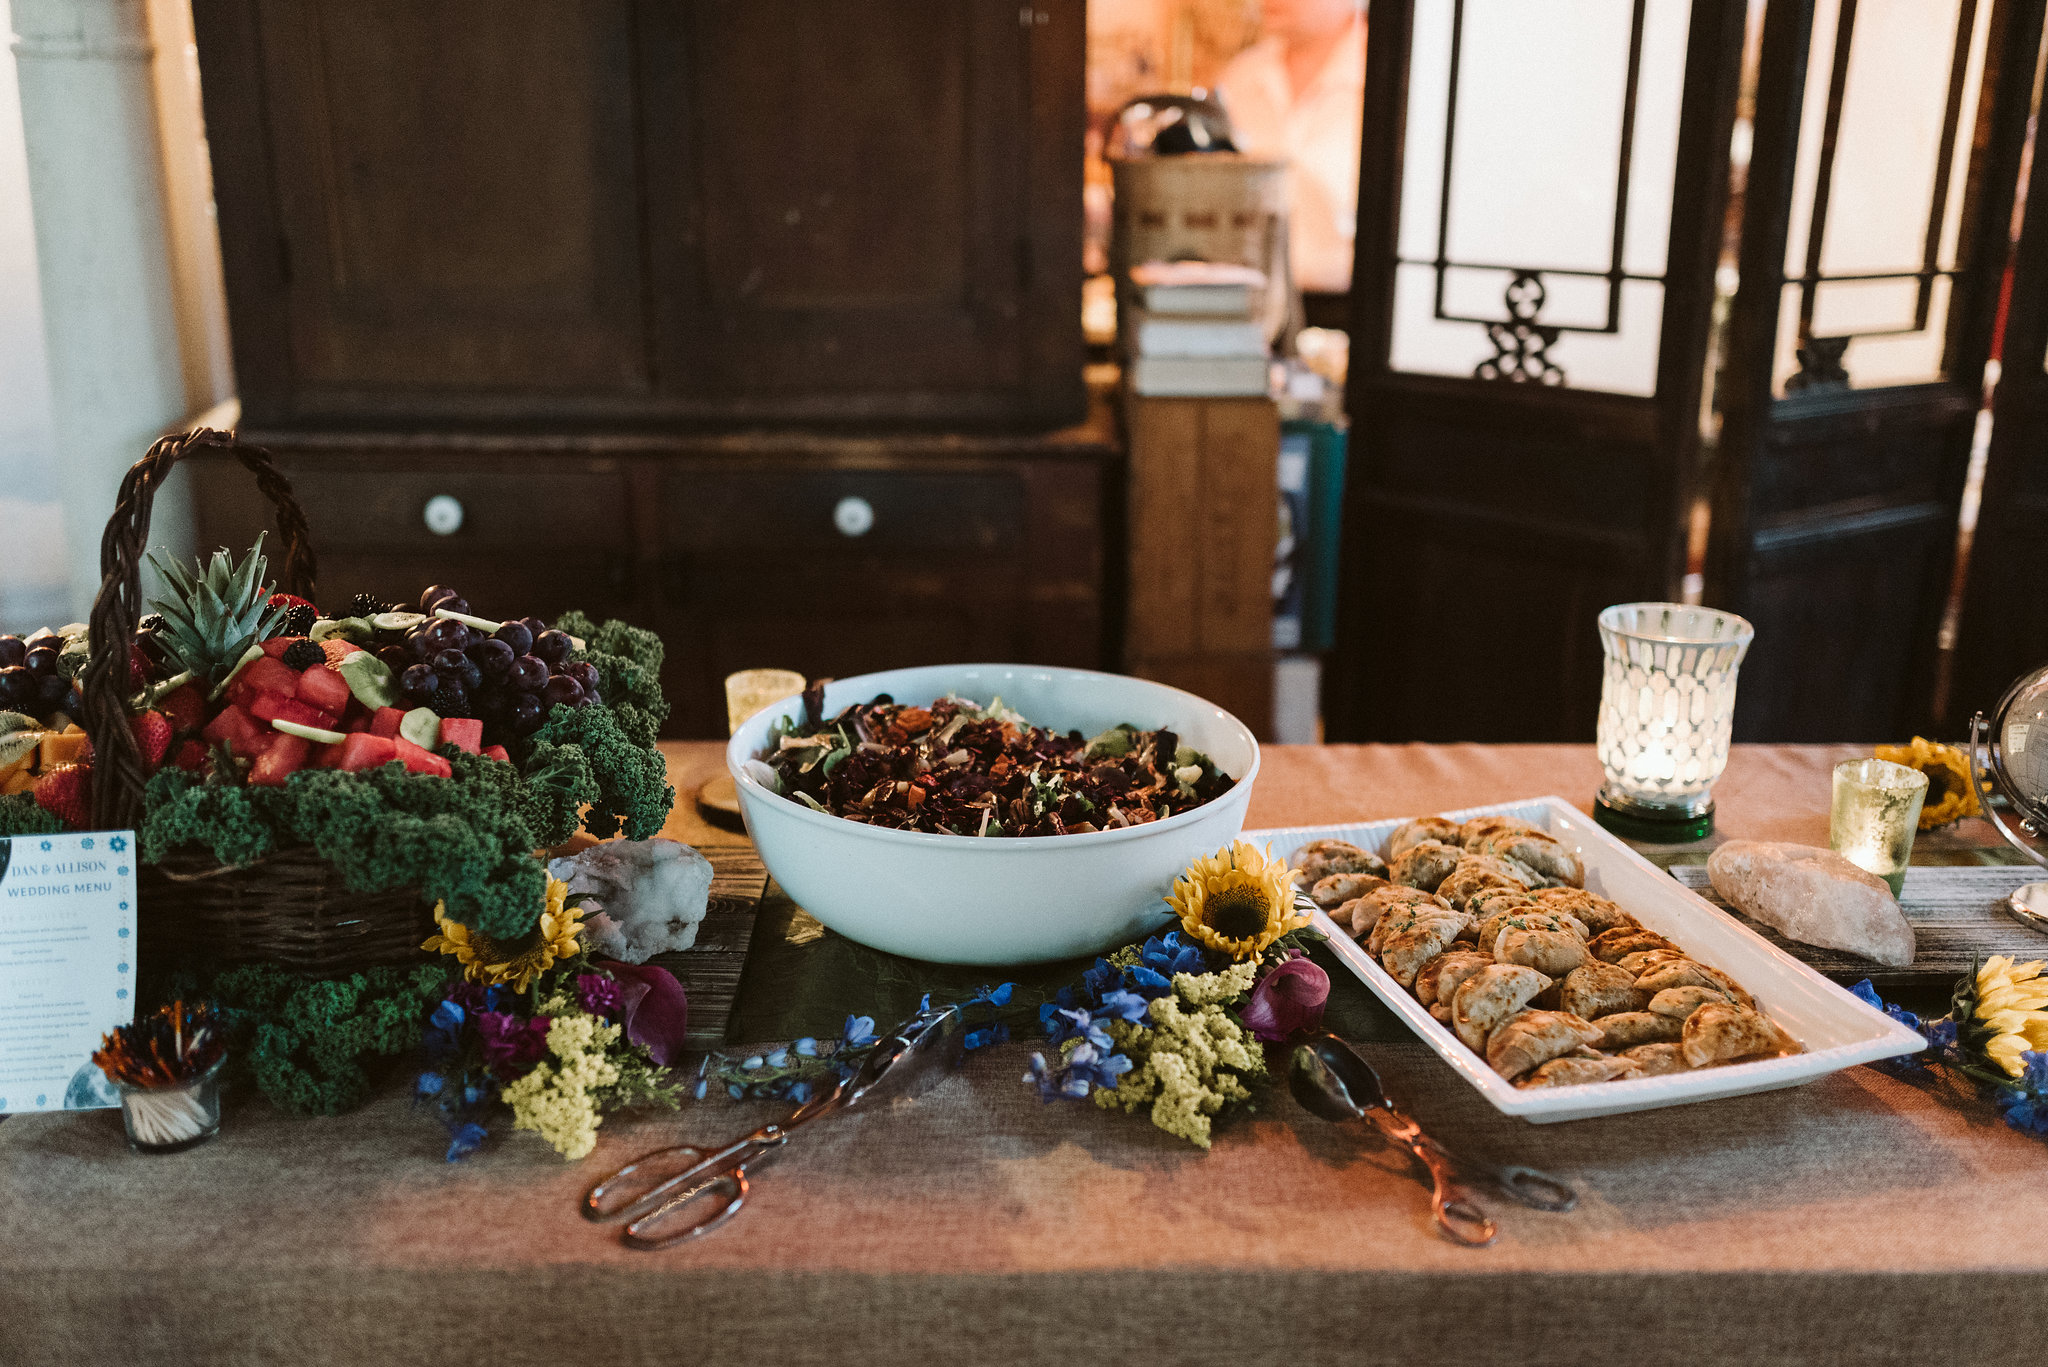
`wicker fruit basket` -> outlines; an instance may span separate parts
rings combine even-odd
[[[434,930],[431,910],[416,890],[358,893],[346,887],[334,866],[308,847],[282,849],[244,865],[224,865],[206,854],[179,854],[139,869],[139,951],[158,963],[197,958],[216,964],[263,962],[315,978],[419,960],[421,942]],[[304,513],[269,452],[212,429],[162,439],[124,476],[101,546],[101,584],[89,621],[92,655],[82,681],[86,729],[94,738],[93,820],[98,829],[139,827],[143,814],[144,758],[128,724],[129,650],[142,610],[140,575],[156,492],[180,461],[197,454],[232,455],[249,473],[274,508],[282,561],[279,588],[311,600],[317,572]]]

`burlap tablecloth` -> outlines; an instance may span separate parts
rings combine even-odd
[[[572,1166],[520,1135],[458,1166],[438,1162],[437,1128],[395,1095],[334,1121],[289,1120],[256,1103],[236,1107],[217,1142],[173,1159],[129,1155],[112,1114],[31,1117],[0,1126],[0,1362],[180,1363],[992,1363],[1134,1359],[1150,1363],[1437,1362],[1528,1364],[2020,1361],[2038,1358],[2048,1315],[2048,1149],[2005,1128],[1991,1110],[1859,1067],[1796,1090],[1543,1128],[1499,1116],[1417,1043],[1368,1045],[1392,1092],[1453,1147],[1539,1165],[1581,1187],[1579,1211],[1544,1215],[1484,1196],[1503,1228],[1491,1249],[1455,1248],[1430,1232],[1423,1184],[1370,1137],[1309,1118],[1282,1094],[1203,1155],[1143,1123],[1078,1105],[1041,1106],[1020,1083],[1022,1048],[987,1052],[921,1099],[811,1127],[760,1177],[751,1205],[728,1230],[658,1256],[630,1253],[574,1212],[592,1175],[658,1141],[719,1139],[773,1116],[773,1108],[707,1102],[674,1119],[607,1125],[597,1154]],[[1382,815],[1553,792],[1587,799],[1598,776],[1588,752],[1570,747],[1374,747],[1270,753],[1252,820],[1279,824]],[[1721,794],[1726,833],[1823,839],[1828,749],[1739,750]]]

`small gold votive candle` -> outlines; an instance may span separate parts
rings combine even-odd
[[[731,674],[725,680],[729,733],[735,733],[750,718],[770,705],[804,691],[807,681],[803,674],[784,669],[750,669]]]
[[[1833,770],[1830,821],[1830,846],[1854,864],[1885,879],[1896,898],[1900,893],[1928,786],[1928,777],[1918,769],[1875,758],[1841,762]]]

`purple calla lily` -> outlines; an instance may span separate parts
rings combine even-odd
[[[683,987],[668,970],[651,964],[637,965],[608,961],[598,965],[618,982],[626,1039],[647,1049],[655,1062],[665,1067],[673,1065],[683,1052],[687,1023],[687,1000]]]
[[[1305,957],[1295,957],[1270,969],[1256,985],[1241,1014],[1244,1023],[1260,1041],[1280,1043],[1299,1033],[1314,1029],[1321,1023],[1330,985],[1327,972]]]

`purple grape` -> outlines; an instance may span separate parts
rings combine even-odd
[[[437,605],[438,610],[467,615],[471,613],[470,605],[466,600],[458,595],[443,599]]]
[[[47,627],[37,629],[25,639],[25,646],[29,649],[34,649],[40,644],[47,644],[55,646],[61,639],[56,632]]]
[[[457,672],[467,657],[460,651],[453,649],[441,649],[430,655],[426,661],[429,667],[439,674],[451,675]]]
[[[532,654],[518,656],[512,664],[508,677],[509,684],[521,693],[531,694],[539,692],[549,681],[549,671],[545,662]]]
[[[474,693],[481,685],[483,678],[481,669],[477,663],[464,656],[458,657],[459,661],[455,669],[453,677],[461,682],[465,691]]]
[[[75,691],[73,681],[60,672],[39,676],[37,702],[44,710],[65,703]]]
[[[416,658],[407,645],[388,645],[377,648],[376,657],[395,673],[401,673],[416,662]]]
[[[400,688],[410,698],[418,702],[425,702],[441,685],[442,681],[433,669],[424,664],[414,664],[406,669],[400,679]]]
[[[57,671],[59,655],[55,649],[45,646],[27,651],[23,664],[30,672],[39,676],[47,676]]]
[[[444,585],[437,584],[428,587],[422,594],[420,600],[420,612],[430,616],[448,600],[459,597],[457,591]]]
[[[515,656],[526,654],[530,652],[535,634],[521,622],[513,621],[502,624],[495,634],[497,639],[507,645]]]
[[[34,704],[38,693],[38,680],[22,665],[0,666],[0,708],[19,710]]]
[[[520,693],[512,696],[508,713],[508,721],[515,734],[526,735],[537,729],[542,720],[543,710],[540,699],[532,693]]]
[[[0,635],[0,667],[11,667],[21,665],[27,653],[27,647],[17,635]]]
[[[468,656],[480,669],[483,677],[497,681],[506,679],[519,652],[501,637],[482,640],[469,647]]]
[[[576,680],[566,675],[557,675],[549,679],[541,691],[541,699],[549,706],[561,704],[575,706],[584,698],[583,690]]]
[[[566,634],[556,630],[546,630],[536,635],[532,651],[534,655],[551,665],[560,664],[573,649],[573,644]]]
[[[600,676],[595,665],[587,661],[580,661],[564,667],[561,672],[575,679],[587,694],[596,694],[600,686]]]
[[[468,628],[462,623],[448,619],[437,619],[419,628],[433,650],[462,650],[467,644]]]
[[[516,620],[533,635],[537,636],[542,632],[548,629],[548,624],[538,617],[528,616]]]
[[[423,661],[434,652],[435,648],[427,636],[424,627],[412,629],[405,638],[405,648],[414,660]]]

